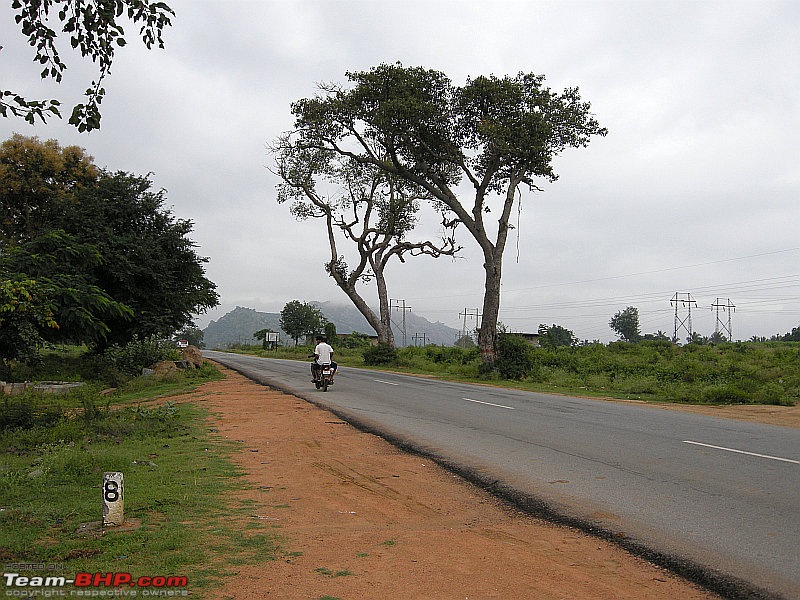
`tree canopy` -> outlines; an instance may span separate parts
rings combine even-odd
[[[122,22],[124,17],[133,24],[139,26],[139,38],[149,50],[155,45],[164,48],[162,35],[175,13],[165,2],[145,0],[108,0],[89,2],[82,0],[12,0],[11,6],[15,13],[15,21],[31,47],[36,51],[33,60],[42,70],[39,77],[60,83],[67,67],[59,51],[59,37],[67,37],[71,48],[80,52],[82,59],[89,58],[98,67],[98,75],[85,92],[86,102],[74,105],[68,122],[82,132],[100,128],[100,105],[106,93],[102,82],[110,74],[116,50],[127,44]],[[34,125],[37,118],[43,122],[51,116],[60,117],[60,101],[55,99],[43,100],[27,99],[17,92],[0,88],[0,115],[19,117]]]
[[[155,335],[166,337],[192,323],[192,316],[218,304],[216,285],[205,277],[203,264],[208,260],[197,255],[190,237],[192,222],[176,218],[164,208],[165,192],[153,191],[150,179],[122,172],[112,173],[98,169],[80,147],[61,148],[58,143],[15,135],[0,146],[0,175],[5,184],[0,190],[0,281],[4,286],[0,303],[0,322],[5,336],[27,350],[2,353],[5,359],[28,356],[41,341],[67,341],[87,343],[99,348],[112,344],[124,344],[137,336],[143,338]]]
[[[539,341],[540,346],[548,348],[554,348],[563,346],[570,347],[577,345],[578,341],[573,332],[561,326],[555,324],[548,326],[544,324],[540,324],[538,329]]]
[[[278,187],[278,203],[290,202],[291,213],[300,220],[313,218],[324,220],[329,242],[330,256],[324,268],[377,333],[379,344],[394,346],[394,338],[391,326],[391,310],[385,271],[389,261],[395,258],[402,262],[409,256],[427,255],[434,257],[453,255],[460,249],[452,236],[443,236],[440,243],[424,240],[415,241],[408,238],[416,225],[420,199],[418,193],[424,191],[372,166],[357,163],[330,151],[303,148],[295,145],[290,134],[279,138],[272,149],[276,160],[276,171],[282,181]],[[358,288],[359,282],[375,281],[380,314],[375,313]],[[349,244],[349,249],[358,255],[356,264],[350,267],[337,240],[337,233]],[[444,225],[453,228],[445,219]]]
[[[556,94],[544,85],[544,76],[522,73],[512,77],[481,76],[468,79],[463,86],[454,85],[444,73],[419,67],[408,67],[398,64],[382,64],[367,71],[345,73],[351,86],[322,85],[318,95],[291,104],[296,120],[290,140],[297,152],[317,150],[342,157],[355,164],[367,165],[401,180],[419,195],[450,214],[452,219],[467,229],[484,255],[484,286],[483,319],[477,339],[485,361],[493,361],[499,308],[502,259],[510,226],[509,220],[522,185],[536,191],[539,180],[554,181],[557,177],[552,165],[553,158],[569,147],[585,147],[593,136],[606,135],[575,87]],[[496,209],[497,227],[493,228],[485,216]],[[464,181],[468,192],[458,187]]]
[[[296,346],[300,337],[306,335],[311,335],[322,331],[327,321],[319,308],[315,307],[314,305],[296,300],[287,303],[281,311],[279,322],[281,329],[294,339]]]
[[[616,313],[609,322],[609,326],[617,333],[621,340],[632,342],[636,342],[641,339],[641,335],[639,323],[639,315],[638,308],[630,306]]]

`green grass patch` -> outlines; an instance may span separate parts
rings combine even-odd
[[[157,400],[161,396],[191,389],[200,383],[221,376],[204,368],[169,381],[139,381],[128,390],[120,390],[111,396],[100,396],[92,386],[57,399],[34,395],[11,399],[2,406],[5,425],[0,432],[0,558],[6,563],[44,563],[58,566],[58,572],[20,571],[22,575],[72,576],[78,572],[129,572],[134,576],[187,576],[191,595],[201,597],[205,591],[225,580],[233,565],[276,559],[280,554],[280,538],[272,527],[246,521],[254,507],[230,502],[231,492],[245,485],[230,456],[239,447],[214,435],[207,423],[208,413],[191,404]],[[94,527],[101,519],[101,480],[105,471],[122,471],[125,479],[125,518],[137,526],[124,530],[108,529],[102,536]],[[50,413],[42,409],[42,403],[49,403]],[[32,417],[18,415],[27,410]]]
[[[499,345],[500,355],[494,369],[483,366],[477,350],[436,346],[399,348],[395,363],[378,369],[470,383],[487,383],[492,385],[533,391],[660,402],[706,404],[767,404],[791,406],[800,401],[800,342],[748,342],[677,345],[667,341],[618,342],[571,347],[541,348],[514,342]],[[253,346],[242,346],[235,351],[263,356],[307,360],[310,347],[288,348],[266,351]],[[340,365],[366,368],[362,348],[336,348],[336,360]]]
[[[324,576],[333,578],[347,576],[351,576],[356,574],[348,570],[342,570],[334,571],[326,567],[322,567],[314,570],[314,572]]]

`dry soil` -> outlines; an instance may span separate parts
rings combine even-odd
[[[212,427],[243,446],[235,457],[252,486],[238,499],[252,502],[252,518],[270,525],[283,541],[279,558],[240,568],[213,597],[220,599],[426,599],[693,599],[717,597],[600,539],[524,515],[425,459],[402,452],[380,438],[355,429],[328,412],[298,398],[259,385],[230,370],[220,367],[227,378],[203,385],[183,400],[199,403],[212,411]],[[727,407],[702,410],[719,416],[800,426],[800,407]]]

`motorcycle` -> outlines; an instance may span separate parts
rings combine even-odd
[[[333,384],[334,369],[330,363],[324,363],[314,370],[314,377],[313,381],[317,390],[322,389],[322,391],[327,392],[329,386]]]

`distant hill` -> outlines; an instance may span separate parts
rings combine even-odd
[[[252,344],[258,343],[251,335],[255,332],[266,328],[281,332],[283,343],[290,343],[290,337],[279,327],[280,313],[260,312],[252,309],[239,306],[215,321],[211,321],[203,331],[204,335],[203,341],[207,348],[225,348],[235,343]],[[457,330],[438,322],[434,323],[410,311],[406,315],[406,337],[407,345],[414,345],[415,341],[420,344],[423,334],[428,344],[451,346],[460,334]],[[355,332],[375,336],[375,332],[354,306],[322,302],[310,302],[320,309],[327,320],[335,324],[338,333],[350,333]],[[393,328],[396,344],[403,346],[402,315],[398,313]]]

